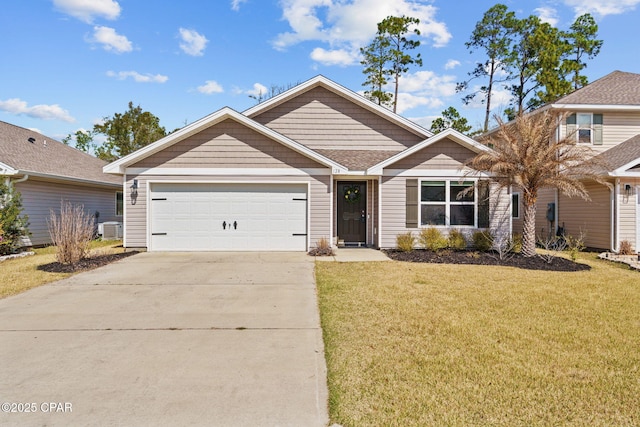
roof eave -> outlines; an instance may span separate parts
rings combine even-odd
[[[558,110],[565,111],[640,111],[640,105],[630,105],[608,104],[566,104],[559,103],[555,104],[551,104],[551,108]]]

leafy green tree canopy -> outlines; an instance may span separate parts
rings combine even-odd
[[[469,125],[466,118],[460,116],[459,112],[453,107],[451,106],[442,112],[442,116],[435,119],[432,123],[430,129],[435,134],[441,132],[449,128],[455,129],[461,133],[466,134],[473,128]]]
[[[106,141],[101,145],[95,148],[95,152],[98,157],[106,161],[114,161],[164,137],[167,133],[164,127],[160,126],[159,118],[149,112],[145,111],[139,106],[134,107],[133,103],[129,101],[128,110],[124,113],[116,113],[111,117],[105,117],[103,123],[94,125],[93,134],[101,134],[106,136]]]
[[[30,235],[28,228],[28,215],[22,215],[22,203],[20,193],[15,189],[11,183],[7,184],[4,180],[0,180],[0,255],[4,255],[14,253],[19,247],[22,236],[26,236]]]

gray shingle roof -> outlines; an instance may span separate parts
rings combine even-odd
[[[0,121],[0,162],[5,164],[16,170],[27,173],[33,173],[49,175],[60,179],[85,180],[107,184],[121,184],[121,177],[106,174],[101,171],[107,163],[97,158],[62,143],[54,139],[24,128]]]
[[[640,134],[639,134],[599,154],[605,161],[611,172],[635,160],[640,159]]]
[[[583,104],[606,105],[640,105],[640,74],[619,71],[615,71],[607,75],[574,92],[559,99],[553,104]]]
[[[398,153],[400,150],[395,151],[381,150],[349,150],[327,149],[316,149],[315,151],[328,158],[346,167],[350,170],[365,170],[381,162]]]

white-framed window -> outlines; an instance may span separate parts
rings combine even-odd
[[[119,191],[116,192],[115,204],[116,216],[121,216],[123,215],[124,201],[123,196],[123,192]]]
[[[520,217],[520,200],[521,194],[518,192],[514,192],[512,193],[511,214],[513,219],[519,219]]]
[[[464,181],[445,179],[421,179],[419,190],[419,226],[444,226],[467,227],[475,227],[477,223],[477,199],[474,181]]]
[[[576,134],[578,143],[591,144],[593,143],[593,115],[590,113],[577,113],[576,115],[577,129]]]

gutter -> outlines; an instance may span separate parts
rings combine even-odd
[[[28,180],[29,178],[29,174],[24,174],[24,176],[23,177],[16,180],[12,181],[13,184],[16,184],[24,182]]]

